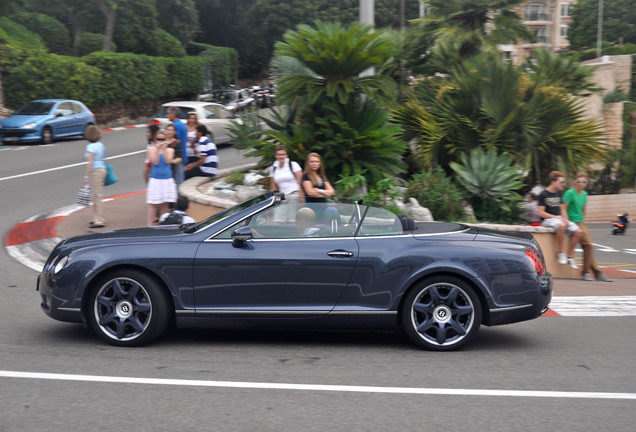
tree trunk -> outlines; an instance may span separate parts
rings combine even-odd
[[[77,17],[70,8],[67,15],[69,22],[71,26],[72,42],[72,46],[73,48],[77,47],[81,37],[82,32],[82,28],[80,22]]]
[[[103,49],[106,51],[110,51],[111,49],[112,42],[116,17],[116,11],[119,0],[98,0],[99,6],[106,19],[106,23],[104,43]]]

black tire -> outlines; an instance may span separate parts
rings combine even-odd
[[[479,300],[472,287],[467,283],[455,277],[449,276],[436,276],[419,283],[408,292],[401,309],[402,324],[409,338],[417,345],[427,350],[440,351],[449,351],[458,349],[468,343],[478,331],[482,317],[482,309]]]
[[[143,345],[160,336],[165,330],[170,320],[169,302],[162,288],[154,278],[141,271],[129,269],[111,272],[98,280],[91,291],[87,306],[87,316],[91,327],[100,338],[112,345],[129,347]]]
[[[45,126],[42,130],[42,135],[41,142],[44,144],[51,144],[53,141],[53,135],[52,130],[49,126]]]

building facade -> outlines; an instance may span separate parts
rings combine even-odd
[[[499,46],[505,55],[516,64],[522,64],[526,57],[533,57],[535,49],[543,47],[547,48],[554,52],[564,51],[569,46],[568,33],[571,18],[572,6],[576,3],[575,0],[525,0],[515,11],[522,19],[524,24],[535,34],[535,42],[525,41],[515,45],[511,44]]]

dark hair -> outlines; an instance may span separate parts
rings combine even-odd
[[[184,211],[184,212],[188,209],[189,205],[189,198],[183,195],[179,195],[175,205],[175,209],[177,210]]]
[[[196,130],[204,135],[204,136],[209,134],[209,132],[206,126],[202,124],[200,124],[196,126]]]
[[[171,113],[175,115],[178,118],[180,118],[181,111],[178,107],[174,106],[169,106],[166,111],[167,113]]]

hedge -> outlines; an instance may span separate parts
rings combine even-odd
[[[208,64],[213,64],[212,69],[212,79],[216,87],[221,87],[230,85],[235,83],[238,75],[238,56],[237,52],[234,48],[220,47],[207,44],[193,42],[188,45],[188,54],[204,58]]]
[[[80,58],[47,53],[39,38],[25,28],[4,18],[0,18],[0,63],[6,106],[16,108],[35,98],[68,98],[81,100],[91,108],[122,102],[137,102],[149,99],[166,98],[187,98],[199,93],[203,82],[203,71],[208,60],[203,57],[155,57],[130,53],[94,52]]]

